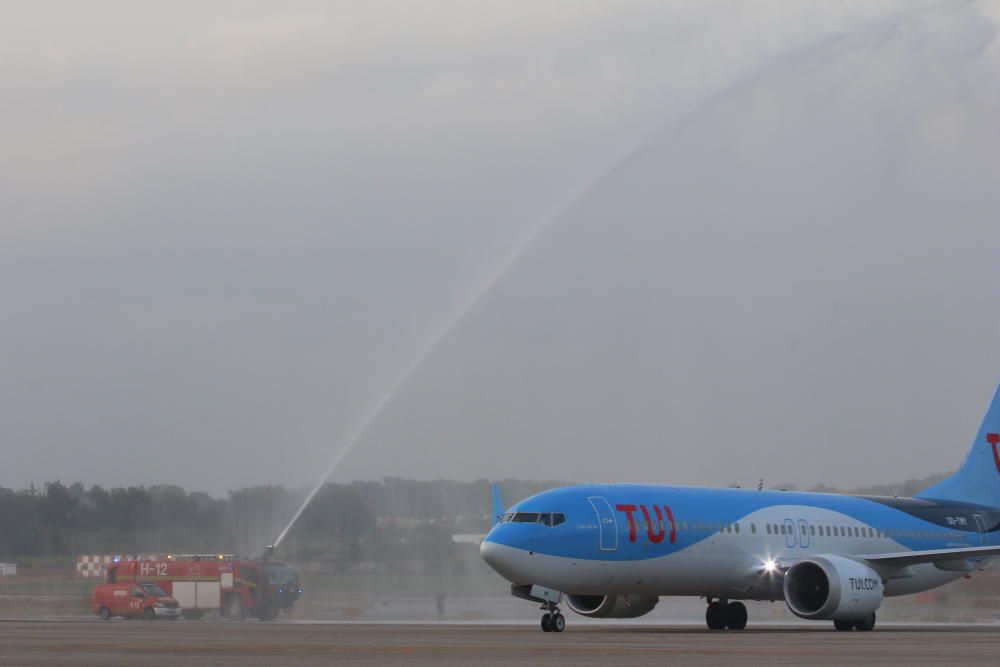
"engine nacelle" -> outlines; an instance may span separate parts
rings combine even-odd
[[[594,618],[636,618],[647,614],[657,605],[659,598],[655,596],[629,596],[621,595],[611,596],[589,595],[567,595],[567,604],[573,611],[581,615]]]
[[[838,555],[821,555],[797,562],[787,570],[784,576],[784,595],[787,606],[794,615],[811,620],[851,620],[865,618],[877,609],[883,600],[884,588],[882,578],[869,567],[853,560]]]

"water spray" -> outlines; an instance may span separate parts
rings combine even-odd
[[[270,557],[337,467],[363,437],[375,421],[388,406],[403,387],[421,367],[444,339],[452,332],[468,313],[496,284],[506,274],[538,236],[599,182],[603,180],[619,166],[628,155],[635,155],[652,140],[648,140],[636,149],[613,161],[611,168],[595,175],[559,213],[540,219],[500,261],[484,281],[474,287],[440,328],[436,330],[422,349],[404,368],[396,379],[348,434],[336,455],[273,544],[265,548],[265,557]],[[789,53],[782,53],[761,67],[750,70],[733,82],[705,98],[685,117],[690,117],[726,95],[737,91],[786,63]],[[808,52],[831,43],[836,43],[836,38],[825,37],[803,48],[794,49],[792,53]],[[914,12],[900,12],[884,22],[880,19],[876,24],[896,25]],[[679,123],[677,118],[667,126]]]
[[[269,556],[283,540],[297,520],[344,458],[348,455],[398,393],[441,343],[463,319],[468,313],[496,284],[510,269],[541,232],[559,216],[555,215],[544,219],[529,230],[501,260],[483,282],[474,287],[441,327],[437,329],[419,353],[404,368],[397,378],[365,414],[344,440],[336,455],[273,544],[267,547]]]

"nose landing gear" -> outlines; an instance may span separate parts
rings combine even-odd
[[[724,599],[714,601],[709,597],[706,613],[706,624],[710,630],[722,630],[727,628],[731,630],[743,630],[746,625],[748,616],[746,608],[741,602],[730,602]]]
[[[546,611],[541,620],[541,628],[543,632],[562,632],[565,630],[566,622],[557,605],[552,602],[547,602],[540,608]]]

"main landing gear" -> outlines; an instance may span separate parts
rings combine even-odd
[[[743,630],[746,626],[748,615],[745,605],[740,602],[730,602],[724,599],[714,601],[709,597],[706,613],[706,624],[710,630],[722,630],[727,628],[731,630]]]
[[[547,602],[540,607],[546,611],[541,620],[541,628],[543,632],[555,632],[559,633],[564,631],[566,626],[565,618],[561,613],[557,605],[552,602]]]
[[[875,628],[876,616],[873,611],[870,615],[862,619],[854,620],[834,620],[834,626],[837,631],[850,631],[854,629],[861,631],[871,631]]]

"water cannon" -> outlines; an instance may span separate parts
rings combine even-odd
[[[274,553],[275,549],[275,545],[266,545],[263,550],[262,561],[266,563],[270,560]]]

